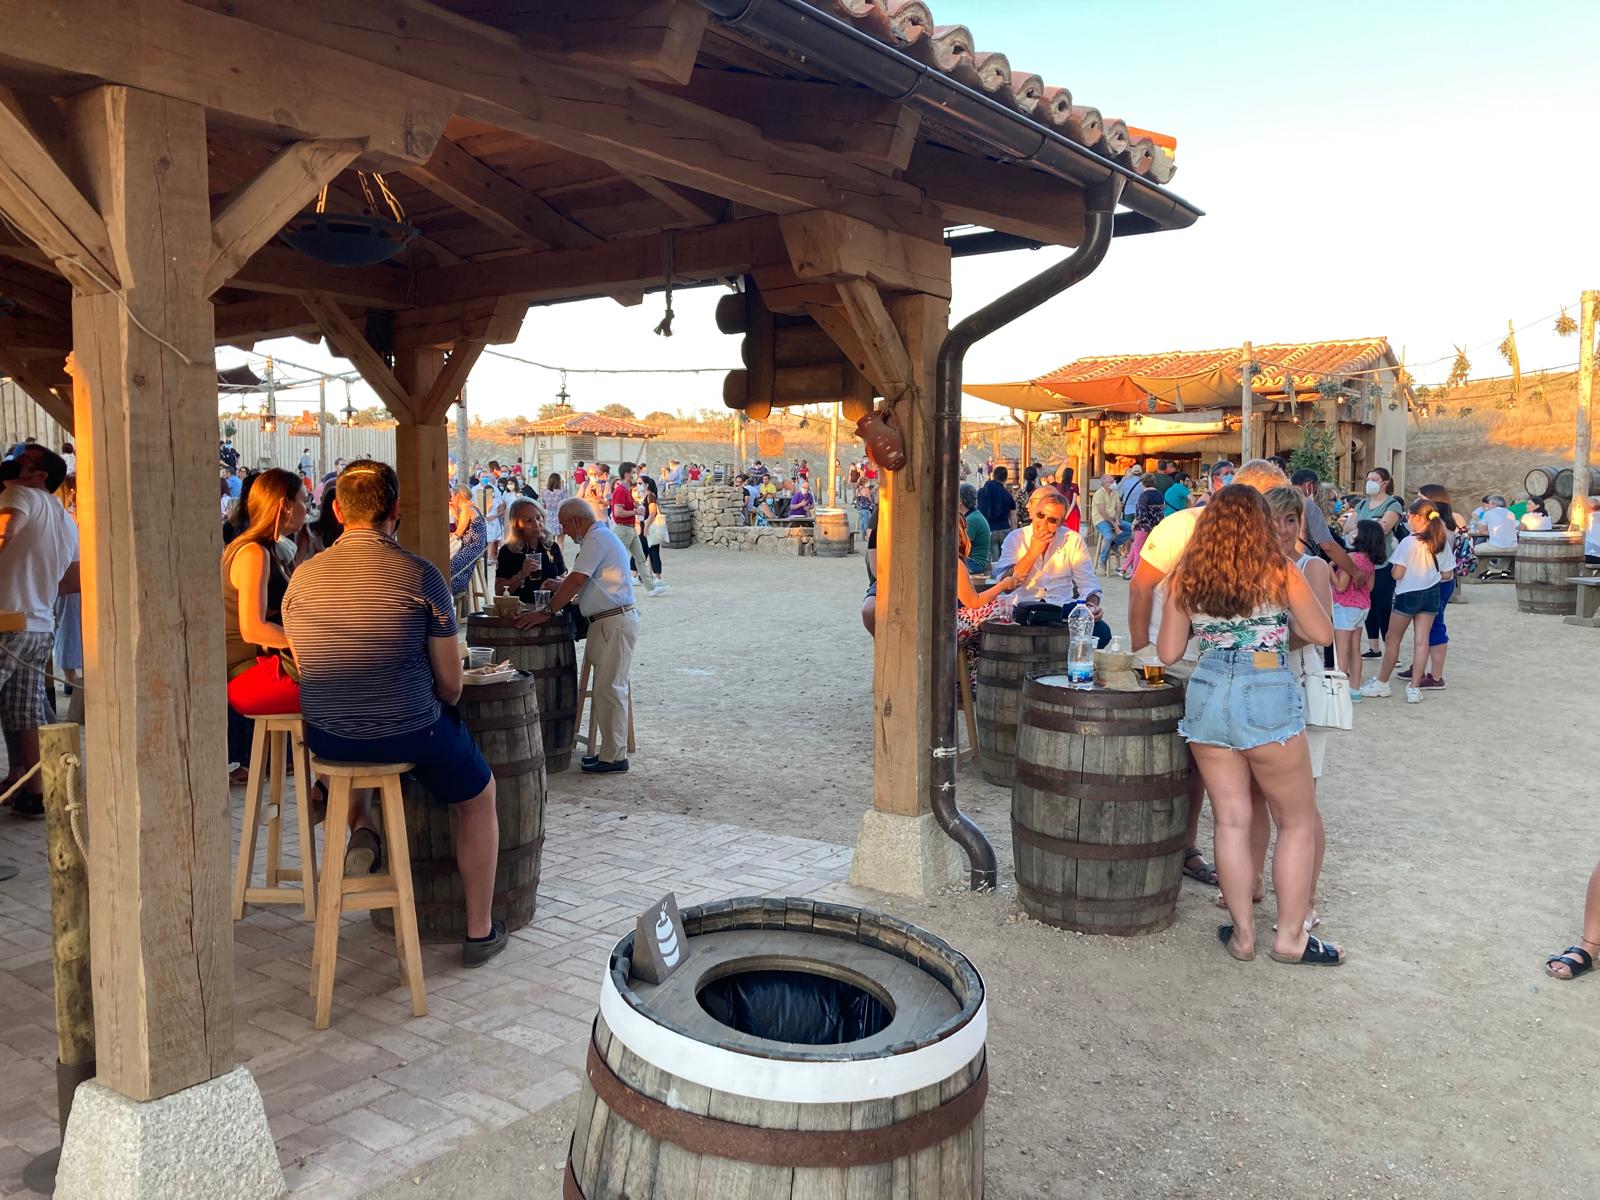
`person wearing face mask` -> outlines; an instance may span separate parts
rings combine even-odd
[[[1377,521],[1384,531],[1386,552],[1392,557],[1396,542],[1396,527],[1400,525],[1404,512],[1402,502],[1395,496],[1393,477],[1384,467],[1374,467],[1367,475],[1364,498],[1347,516],[1347,531],[1352,532],[1359,521],[1370,520]],[[1392,608],[1395,584],[1387,559],[1375,565],[1370,605],[1365,624],[1368,647],[1361,657],[1381,660]]]
[[[1342,542],[1334,537],[1318,500],[1320,479],[1315,469],[1303,468],[1292,473],[1291,483],[1302,495],[1304,515],[1302,542],[1304,549],[1316,553],[1345,572],[1360,587],[1365,588],[1371,581],[1367,572],[1353,561]]]

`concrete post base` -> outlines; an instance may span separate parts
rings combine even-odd
[[[240,1066],[227,1074],[154,1101],[138,1102],[93,1081],[82,1084],[76,1093],[63,1144],[55,1191],[58,1200],[99,1200],[111,1196],[133,1200],[277,1200],[287,1189],[259,1091],[250,1073]]]
[[[912,817],[873,810],[864,815],[849,878],[849,883],[895,894],[923,898],[949,887],[961,885],[965,878],[965,859],[959,847],[941,830],[931,812]]]

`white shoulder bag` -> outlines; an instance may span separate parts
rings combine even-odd
[[[1303,682],[1305,723],[1308,728],[1350,730],[1353,726],[1353,708],[1348,677],[1338,666],[1337,654],[1335,650],[1335,667],[1308,671]]]

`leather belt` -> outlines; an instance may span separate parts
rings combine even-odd
[[[591,615],[586,614],[586,619],[592,623],[617,615],[637,610],[633,603],[605,610]]]

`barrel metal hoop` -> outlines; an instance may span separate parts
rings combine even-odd
[[[1186,830],[1159,843],[1137,845],[1118,845],[1074,842],[1048,836],[1019,823],[1013,818],[1011,824],[1014,839],[1044,851],[1076,859],[1114,861],[1156,858],[1184,849],[1189,845]]]
[[[1103,913],[1138,912],[1167,909],[1171,907],[1181,894],[1181,883],[1148,897],[1128,898],[1086,897],[1069,892],[1047,892],[1018,880],[1019,894],[1042,907],[1050,907],[1064,900],[1091,907],[1091,911]]]
[[[1150,801],[1181,797],[1186,794],[1190,778],[1189,770],[1132,780],[1119,776],[1073,772],[1037,765],[1018,758],[1014,766],[1014,777],[1016,781],[1073,799],[1115,802]]]
[[[815,1131],[761,1128],[687,1112],[638,1092],[615,1075],[591,1039],[586,1064],[587,1078],[598,1099],[617,1117],[648,1135],[692,1154],[768,1166],[803,1168],[845,1168],[886,1163],[930,1149],[969,1127],[982,1111],[988,1092],[987,1055],[977,1078],[961,1094],[931,1110],[878,1129]]]
[[[545,837],[541,835],[531,841],[521,845],[504,848],[498,852],[497,860],[500,865],[507,865],[517,863],[540,852],[544,843]],[[457,873],[458,867],[455,858],[437,860],[411,860],[411,868],[413,875],[447,875]]]
[[[489,763],[494,776],[499,779],[525,775],[545,767],[547,761],[540,745],[536,744],[535,748],[540,750],[537,756],[505,762],[494,761]]]
[[[1171,703],[1181,707],[1183,702],[1181,689],[1170,686],[1148,688],[1135,691],[1098,688],[1090,692],[1043,682],[1052,676],[1030,676],[1025,689],[1026,699],[1061,705],[1088,715],[1107,709],[1155,709]]]
[[[1018,717],[1019,726],[1029,726],[1054,732],[1115,736],[1141,736],[1153,734],[1177,733],[1179,725],[1179,718],[1149,721],[1131,719],[1125,720],[1097,720],[1080,717],[1075,714],[1037,708],[1027,708]]]
[[[474,733],[531,727],[537,725],[540,717],[540,712],[536,709],[530,713],[526,711],[505,717],[473,718],[466,722],[469,732]]]

